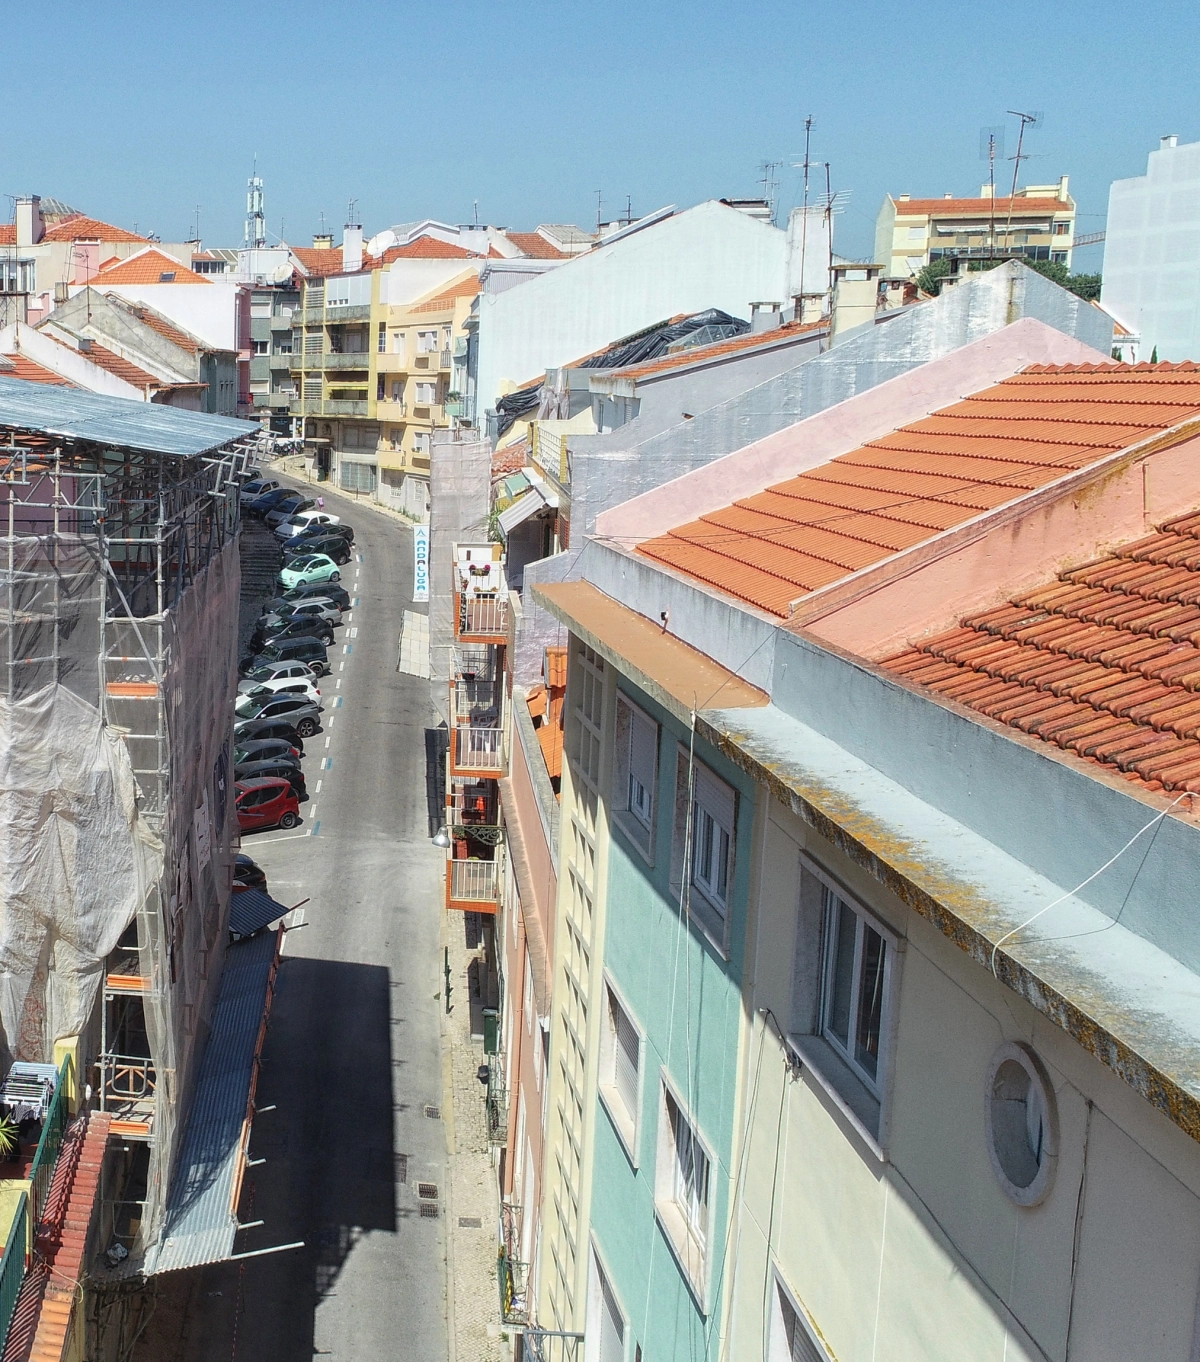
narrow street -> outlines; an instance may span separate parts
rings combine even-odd
[[[412,539],[403,523],[340,498],[332,505],[356,530],[355,556],[341,571],[354,606],[329,653],[334,671],[322,680],[323,728],[306,742],[304,765],[310,796],[297,829],[245,836],[243,847],[265,870],[272,895],[290,905],[307,901],[290,918],[280,982],[269,1029],[241,1211],[243,1223],[262,1221],[238,1235],[239,1254],[304,1240],[304,1246],[157,1281],[157,1305],[133,1356],[140,1362],[308,1362],[309,1358],[439,1360],[447,1357],[446,1218],[438,1195],[446,1180],[441,1013],[441,854],[430,845],[425,733],[434,723],[427,681],[397,673],[398,637],[405,607],[412,608]]]

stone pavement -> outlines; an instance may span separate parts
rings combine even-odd
[[[467,946],[462,913],[448,912],[444,921],[444,941],[450,952],[452,1013],[443,1017],[443,1040],[445,1104],[443,1112],[447,1143],[450,1188],[444,1197],[450,1300],[450,1362],[510,1362],[513,1355],[513,1335],[501,1324],[497,1266],[499,1211],[498,1176],[487,1133],[484,1085],[477,1078],[478,1069],[485,1061],[482,1038],[472,1039],[469,968],[478,951]]]

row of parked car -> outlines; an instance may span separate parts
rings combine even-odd
[[[319,679],[330,672],[328,653],[351,599],[340,583],[340,566],[350,560],[354,531],[305,495],[265,477],[245,483],[240,493],[244,514],[262,519],[281,542],[284,555],[275,597],[267,601],[251,637],[248,653],[240,660],[234,731],[234,771],[238,820],[241,831],[294,827],[299,821],[299,805],[309,798],[302,766],[305,740],[318,731],[322,706]]]

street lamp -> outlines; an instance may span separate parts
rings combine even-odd
[[[441,849],[448,849],[451,845],[451,840],[447,825],[443,824],[439,828],[437,832],[432,839],[432,844]]]

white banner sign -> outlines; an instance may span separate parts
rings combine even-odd
[[[416,526],[413,531],[414,545],[414,602],[427,602],[429,598],[428,564],[429,546],[429,531],[427,526]]]

